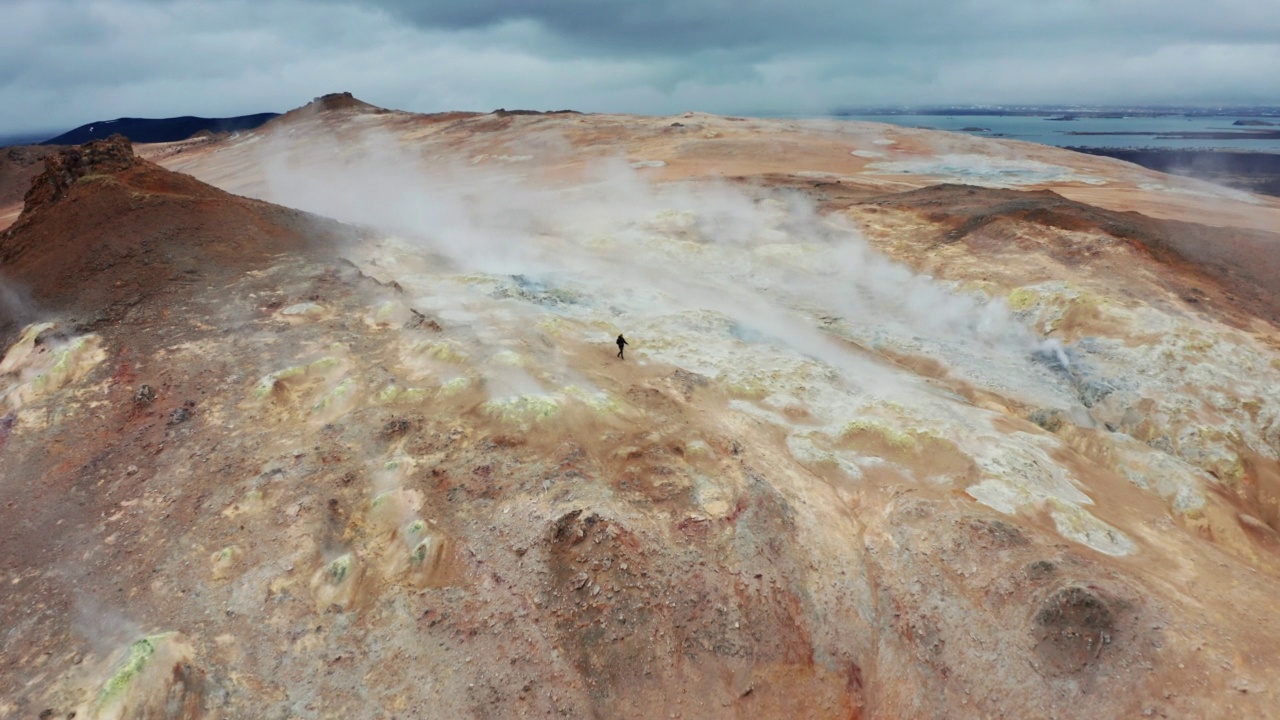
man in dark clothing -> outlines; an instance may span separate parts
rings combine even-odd
[[[616,342],[619,348],[617,356],[618,358],[625,359],[624,354],[624,346],[628,344],[622,334],[620,334],[617,339]]]

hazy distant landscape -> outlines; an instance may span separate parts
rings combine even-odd
[[[762,113],[759,117],[830,118],[868,121],[1026,141],[1062,147],[1186,150],[1227,150],[1280,153],[1280,107],[1270,106],[1207,108],[1141,108],[1111,107],[1084,108],[1051,105],[1047,106],[927,107],[841,109],[825,115]],[[226,118],[177,117],[157,119],[125,118],[88,122],[72,130],[59,129],[0,136],[0,147],[15,145],[81,143],[119,133],[136,142],[166,142],[186,139],[201,131],[224,132],[253,129],[279,115],[276,111]]]
[[[980,137],[1026,141],[1065,148],[1088,154],[1111,157],[1162,172],[1200,179],[1251,192],[1280,196],[1280,107],[1268,106],[1216,108],[1123,108],[1052,106],[873,108],[840,111],[823,117],[888,123],[905,127],[960,132]]]
[[[43,133],[27,133],[4,135],[0,135],[0,147],[7,147],[39,144],[56,135],[58,131],[51,131]]]
[[[902,126],[962,132],[983,136],[1020,140],[1062,147],[1137,148],[1183,150],[1242,150],[1280,153],[1280,128],[1270,123],[1280,123],[1280,108],[1228,108],[1212,112],[1187,108],[1162,114],[1118,109],[1081,111],[1071,111],[1061,108],[1017,111],[997,108],[977,109],[956,108],[940,109],[919,108],[908,111],[872,110],[834,114],[830,117],[889,123]]]
[[[1081,108],[1069,106],[937,107],[843,110],[824,116],[800,115],[786,117],[882,122],[905,127],[960,132],[976,136],[1038,143],[1119,159],[1159,171],[1206,180],[1237,189],[1280,196],[1280,108],[1268,106],[1221,108]],[[87,123],[70,131],[0,137],[0,147],[42,144],[77,144],[120,134],[135,142],[174,142],[199,134],[249,131],[278,116],[274,111],[229,118],[180,117],[161,119],[125,118]]]

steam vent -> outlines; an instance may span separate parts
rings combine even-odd
[[[0,198],[0,353],[0,718],[127,718],[1265,718],[1280,712],[1280,201],[1047,146],[867,123],[526,112],[412,114],[375,108],[346,94],[326,96],[249,132],[137,147],[120,137],[51,153],[29,187]]]

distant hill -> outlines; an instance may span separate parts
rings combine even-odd
[[[167,142],[183,140],[203,131],[215,133],[252,130],[277,117],[279,113],[261,113],[257,114],[227,118],[206,118],[189,116],[161,119],[124,118],[87,124],[41,143],[47,145],[77,145],[119,134],[136,143]]]

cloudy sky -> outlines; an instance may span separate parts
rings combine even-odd
[[[326,92],[348,91],[376,105],[416,111],[516,108],[662,113],[698,110],[722,113],[820,113],[841,107],[898,104],[999,103],[1177,104],[1280,104],[1280,0],[685,0],[21,0],[0,0],[0,134],[61,129],[113,117],[218,116],[288,110]]]

